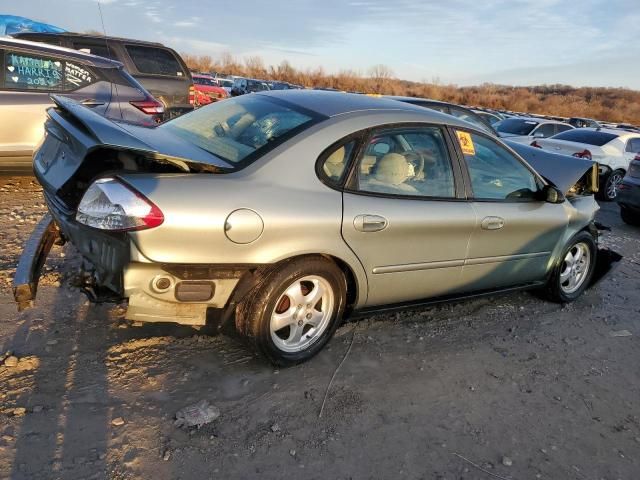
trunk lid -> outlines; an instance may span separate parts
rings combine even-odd
[[[55,95],[51,97],[58,108],[50,108],[45,126],[46,135],[43,142],[34,154],[34,173],[49,196],[55,196],[64,203],[67,208],[75,208],[83,192],[96,177],[110,171],[134,172],[145,171],[168,172],[222,172],[232,167],[221,159],[165,131],[160,131],[155,127],[134,126],[109,120],[86,107],[67,98]]]
[[[537,144],[543,147],[541,148],[555,153],[573,156],[573,154],[582,152],[587,149],[591,154],[593,159],[605,156],[604,150],[599,146],[563,140],[559,140],[550,138],[552,139],[536,139]]]

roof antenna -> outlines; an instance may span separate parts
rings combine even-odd
[[[105,26],[100,0],[96,0],[97,2],[102,28],[105,40],[105,44],[109,58],[113,59],[109,45],[108,38]],[[113,99],[113,90],[115,89],[116,96],[118,96],[118,91],[117,86],[114,82],[110,81],[110,96],[105,113],[108,112],[111,103]],[[122,105],[118,101],[118,105],[120,112],[120,118],[123,119]]]

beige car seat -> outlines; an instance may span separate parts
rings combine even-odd
[[[345,167],[345,150],[344,146],[341,146],[326,159],[323,165],[323,170],[327,176],[333,179],[339,179],[344,171]]]
[[[375,172],[372,179],[368,183],[368,187],[374,191],[380,191],[390,193],[407,193],[418,192],[415,187],[404,183],[410,176],[410,169],[408,161],[402,155],[395,153],[390,153],[381,158],[377,163]]]

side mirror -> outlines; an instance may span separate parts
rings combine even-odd
[[[559,204],[564,202],[565,198],[562,192],[557,188],[551,185],[546,185],[542,191],[542,197],[546,203]]]
[[[545,138],[543,133],[541,132],[536,132],[533,137],[536,138]]]

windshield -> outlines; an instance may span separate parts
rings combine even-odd
[[[252,155],[256,156],[276,146],[289,137],[307,128],[321,118],[310,112],[301,110],[286,102],[257,95],[245,95],[209,105],[177,118],[157,128],[164,129],[185,140],[232,164],[239,164]]]
[[[512,119],[506,119],[500,122],[496,127],[497,131],[501,133],[505,133],[509,134],[527,136],[538,124],[538,122],[529,120],[517,119],[510,118]]]
[[[592,145],[597,146],[601,146],[618,137],[618,135],[595,130],[589,130],[583,128],[579,129],[575,129],[566,131],[558,134],[552,137],[555,140],[561,140]]]

